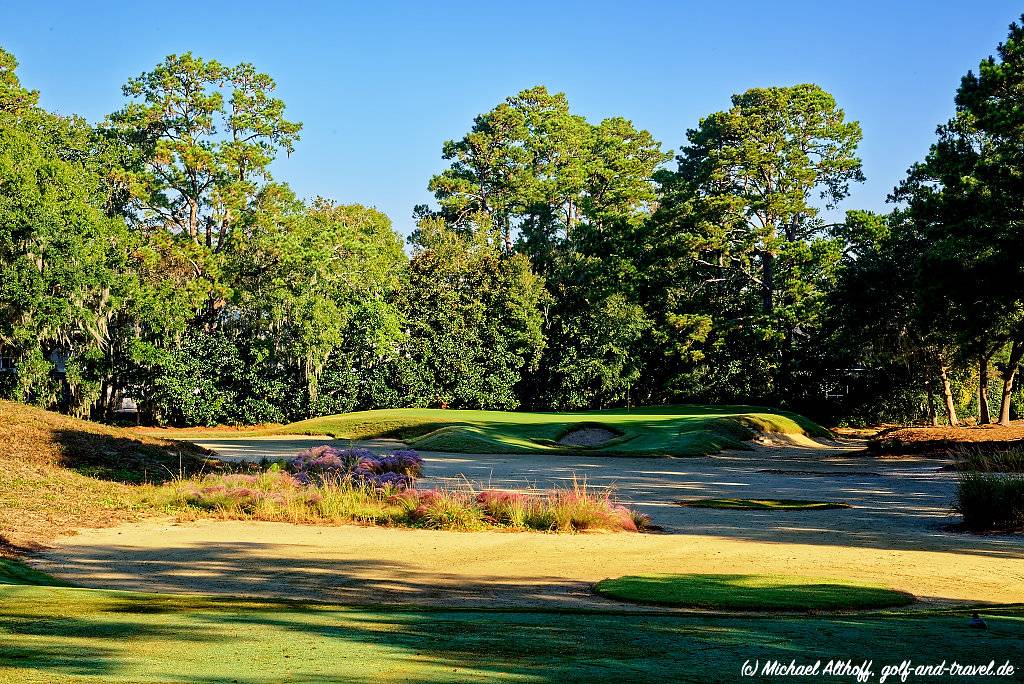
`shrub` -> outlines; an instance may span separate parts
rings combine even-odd
[[[496,524],[517,528],[536,527],[539,518],[534,510],[541,507],[539,502],[522,493],[493,490],[484,490],[477,495],[476,501],[482,508],[485,515]],[[551,525],[546,525],[540,529],[548,529]],[[534,522],[533,526],[527,523]]]
[[[965,525],[969,528],[977,530],[998,529],[1006,530],[1024,528],[1024,476],[1016,474],[968,471],[959,474],[955,510],[963,515]]]

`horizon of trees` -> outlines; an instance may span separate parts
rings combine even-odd
[[[361,409],[424,406],[462,408],[564,410],[685,402],[778,404],[827,421],[872,422],[1008,422],[1024,409],[1018,376],[1024,353],[1024,138],[1024,28],[1015,22],[996,54],[965,75],[957,92],[955,117],[937,128],[935,143],[892,192],[888,214],[849,209],[838,223],[825,219],[864,177],[857,151],[862,132],[828,92],[813,84],[749,89],[689,129],[677,155],[622,116],[593,122],[573,112],[565,95],[537,86],[514,95],[475,118],[465,136],[442,145],[447,168],[426,182],[437,204],[414,208],[417,227],[405,244],[381,211],[325,198],[303,201],[269,171],[276,156],[291,153],[303,126],[288,119],[272,78],[246,63],[233,66],[189,54],[174,55],[124,85],[125,105],[97,124],[45,111],[16,75],[16,58],[0,48],[0,396],[108,421],[129,397],[145,422],[181,425],[277,422]]]

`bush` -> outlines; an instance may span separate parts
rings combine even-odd
[[[958,479],[957,495],[955,510],[963,515],[964,523],[968,528],[976,530],[1001,529],[1008,530],[1024,528],[1024,476],[1016,474],[968,471],[961,473]]]

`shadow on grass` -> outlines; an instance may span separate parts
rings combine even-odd
[[[827,658],[874,659],[881,664],[907,658],[922,662],[957,658],[963,663],[1024,659],[1024,623],[1019,612],[995,610],[986,614],[990,628],[982,633],[967,627],[966,614],[777,617],[666,615],[527,611],[389,610],[381,606],[358,608],[277,602],[213,600],[204,597],[136,595],[36,587],[17,587],[15,594],[0,593],[0,633],[6,635],[0,657],[0,675],[62,682],[89,675],[105,682],[156,681],[265,683],[279,681],[312,682],[449,682],[505,680],[528,682],[622,681],[639,682],[692,681],[736,681],[743,660],[776,658],[785,662]],[[44,629],[32,623],[33,617],[48,623]]]
[[[151,443],[138,439],[97,432],[68,429],[53,429],[52,438],[59,448],[61,455],[60,465],[93,478],[130,483],[160,483],[179,477],[185,477],[223,467],[218,461],[213,460],[214,453],[188,442],[175,442],[164,445]]]

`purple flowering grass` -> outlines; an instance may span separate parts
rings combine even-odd
[[[348,483],[380,489],[402,490],[412,487],[416,478],[422,474],[423,460],[415,451],[401,450],[384,454],[377,454],[367,449],[352,448],[342,449],[326,445],[322,445],[302,452],[288,462],[287,469],[299,483],[306,485],[319,485],[327,483]]]
[[[485,489],[416,489],[416,479],[423,474],[423,460],[415,451],[405,450],[376,454],[366,449],[344,449],[323,445],[302,452],[289,461],[283,470],[215,475],[178,481],[159,490],[172,495],[171,505],[184,505],[189,512],[202,511],[229,518],[275,520],[315,523],[337,523],[350,522],[457,530],[497,528],[551,531],[581,531],[591,529],[639,531],[650,526],[647,516],[613,502],[610,490],[593,491],[575,480],[572,487],[539,493]]]

